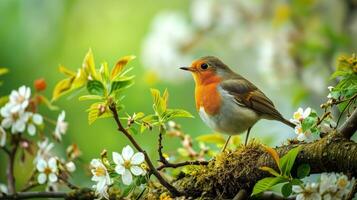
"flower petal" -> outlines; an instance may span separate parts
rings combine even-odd
[[[47,178],[47,177],[44,173],[40,173],[37,178],[38,183],[40,184],[44,184],[46,182]]]
[[[36,114],[33,115],[32,119],[35,124],[40,125],[43,123],[43,117],[41,115],[36,113]]]
[[[142,163],[143,161],[144,163],[145,158],[143,153],[142,152],[139,152],[135,153],[131,159],[131,164],[136,165],[138,165]]]
[[[124,147],[122,151],[122,155],[125,161],[126,160],[130,160],[132,157],[134,153],[133,149],[128,145]]]
[[[125,167],[121,165],[117,165],[115,168],[115,170],[118,174],[123,175],[125,171]]]
[[[10,128],[12,124],[12,122],[11,118],[4,118],[2,121],[1,126],[5,128]]]
[[[43,172],[47,166],[47,164],[45,160],[41,159],[39,159],[37,163],[36,167],[39,172]]]
[[[1,147],[5,146],[6,142],[6,133],[4,129],[0,126],[0,145]]]
[[[48,177],[50,182],[56,182],[58,179],[55,173],[50,173]]]
[[[56,172],[57,170],[57,162],[56,158],[52,157],[48,160],[48,165],[50,169],[51,167],[52,172]]]
[[[128,169],[127,168],[122,176],[122,180],[125,185],[130,185],[132,182],[132,175]]]
[[[124,163],[124,161],[122,157],[119,153],[115,152],[113,152],[112,155],[113,160],[115,164],[120,165],[118,164],[123,165]]]
[[[144,171],[141,167],[137,166],[134,165],[133,167],[132,165],[130,169],[131,171],[135,176],[139,176],[145,173],[144,172]]]
[[[31,136],[35,135],[36,131],[36,127],[32,124],[28,124],[27,130],[30,136],[31,134]]]

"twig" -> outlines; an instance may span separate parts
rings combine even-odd
[[[66,179],[60,176],[59,175],[59,179],[64,183],[65,183],[68,188],[73,190],[78,189],[79,189],[79,187],[73,184]]]
[[[343,114],[346,110],[347,109],[349,109],[350,104],[353,102],[354,98],[350,98],[347,104],[344,108],[339,116],[339,117],[336,123],[336,128],[338,126]]]
[[[356,131],[357,129],[357,109],[355,109],[350,117],[339,127],[337,131],[346,138],[351,138]]]
[[[164,156],[162,150],[163,149],[162,140],[163,136],[164,128],[163,126],[160,126],[159,130],[158,145],[159,161],[163,163],[163,165],[169,164],[165,157]]]
[[[36,182],[28,182],[30,183],[26,185],[21,191],[21,192],[25,192],[28,191],[33,188],[37,186],[38,186],[40,185]]]
[[[67,193],[63,192],[19,192],[21,193],[17,193],[0,197],[0,200],[20,199],[24,199],[39,198],[63,198],[63,199],[67,197]]]
[[[180,192],[173,186],[166,181],[157,170],[152,163],[152,162],[148,155],[140,146],[136,141],[130,134],[122,125],[119,119],[118,113],[116,108],[116,104],[114,103],[112,103],[109,107],[113,114],[113,116],[115,120],[118,127],[118,130],[124,134],[130,141],[138,151],[143,153],[145,157],[145,160],[148,165],[149,169],[150,169],[152,174],[157,178],[162,185],[170,191],[173,196],[180,196],[183,194]]]
[[[6,170],[8,185],[8,189],[10,194],[12,194],[16,192],[15,184],[14,167],[15,158],[18,147],[18,143],[19,141],[15,134],[11,136],[12,139],[13,147],[9,154],[8,153],[9,161],[9,162],[7,166],[7,172]]]
[[[208,165],[209,162],[207,161],[184,161],[186,162],[174,163],[170,163],[168,162],[158,167],[157,170],[159,171],[165,168],[176,168],[188,165]]]

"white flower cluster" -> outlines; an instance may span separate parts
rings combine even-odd
[[[121,175],[122,182],[126,185],[130,185],[133,180],[133,176],[142,176],[146,174],[146,172],[143,166],[144,160],[145,162],[144,154],[140,152],[134,153],[133,149],[128,145],[124,147],[121,154],[114,152],[112,154],[112,158],[115,164],[114,170],[117,174]],[[98,182],[92,187],[96,190],[96,194],[101,198],[105,197],[104,198],[108,199],[108,195],[107,191],[109,186],[114,182],[109,175],[108,168],[100,159],[93,159],[91,162],[92,181]]]
[[[9,101],[0,110],[0,115],[2,119],[0,129],[0,146],[4,146],[6,143],[6,133],[5,129],[9,129],[13,135],[14,134],[21,133],[27,130],[28,134],[32,136],[36,134],[38,128],[43,125],[43,117],[38,113],[34,113],[29,110],[30,101],[31,95],[31,89],[26,86],[22,86],[17,90],[13,90],[9,96]],[[58,118],[56,126],[54,133],[55,139],[61,140],[61,136],[66,133],[68,123],[64,122],[65,114],[63,110]]]
[[[37,180],[39,184],[44,184],[47,182],[49,187],[50,186],[54,186],[54,183],[56,183],[58,179],[59,168],[59,164],[63,166],[67,172],[74,172],[76,168],[76,167],[73,161],[70,161],[66,162],[62,160],[60,160],[56,157],[51,154],[51,151],[54,146],[54,145],[51,141],[50,143],[48,138],[45,138],[44,140],[37,143],[38,147],[37,153],[33,161],[36,166],[37,171],[38,173]]]
[[[297,194],[296,199],[299,200],[342,200],[346,198],[349,194],[355,181],[353,177],[350,181],[347,176],[341,173],[322,173],[320,179],[319,183],[307,183],[302,186],[293,186],[293,193]]]
[[[43,124],[43,119],[41,115],[37,113],[33,113],[26,110],[30,102],[31,92],[30,88],[25,86],[21,86],[18,90],[13,90],[9,97],[9,102],[5,106],[1,108],[0,113],[3,118],[2,123],[1,121],[1,126],[6,129],[11,129],[11,133],[15,134],[20,133],[25,131],[27,125],[27,131],[31,136],[35,135],[36,131],[36,127],[37,127]]]
[[[298,108],[298,109],[293,115],[293,119],[290,119],[291,122],[297,125],[295,127],[295,132],[297,135],[297,139],[300,141],[311,141],[312,139],[312,137],[311,132],[308,131],[304,132],[302,127],[302,123],[304,119],[308,117],[311,113],[311,109],[309,106],[307,109],[303,110],[302,108]]]

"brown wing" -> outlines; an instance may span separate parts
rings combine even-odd
[[[285,122],[285,120],[282,116],[276,109],[272,101],[262,92],[253,84],[247,80],[242,78],[235,79],[231,79],[223,82],[221,84],[222,89],[228,91],[231,95],[235,96],[236,103],[240,105],[240,106],[244,106],[249,108],[253,110],[260,115],[264,115],[269,118]]]

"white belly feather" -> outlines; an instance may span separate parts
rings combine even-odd
[[[258,115],[253,111],[247,108],[238,105],[235,101],[234,97],[219,87],[217,88],[222,98],[222,104],[219,113],[213,116],[211,116],[205,112],[204,107],[200,107],[199,114],[202,120],[212,129],[218,132],[227,134],[234,135],[242,133],[252,126],[260,119]]]

